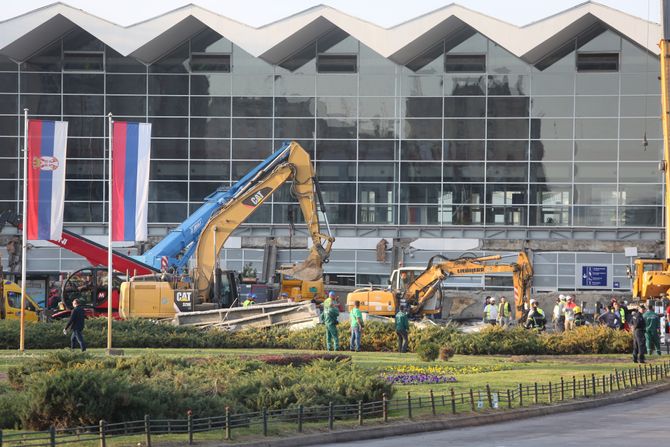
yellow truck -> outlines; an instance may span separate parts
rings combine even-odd
[[[13,282],[8,280],[2,280],[2,300],[0,303],[0,319],[15,320],[20,319],[21,305],[21,287]],[[26,293],[25,307],[26,305],[25,321],[33,321],[35,322],[39,320],[39,315],[42,310],[40,306],[28,295]]]

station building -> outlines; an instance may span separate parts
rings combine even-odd
[[[321,5],[257,29],[192,5],[125,28],[64,4],[50,5],[0,23],[0,208],[21,211],[23,108],[33,117],[69,121],[65,216],[67,229],[101,241],[106,240],[106,118],[153,123],[149,216],[150,241],[121,248],[132,255],[156,242],[198,207],[206,195],[239,179],[286,140],[295,139],[311,154],[324,195],[330,228],[337,239],[326,272],[327,283],[345,285],[384,284],[395,265],[424,265],[434,253],[456,258],[464,253],[513,255],[523,248],[530,249],[535,269],[534,289],[541,291],[596,289],[623,293],[631,287],[625,271],[635,250],[640,255],[660,254],[663,241],[663,179],[657,165],[662,155],[658,45],[661,26],[596,3],[586,3],[521,28],[454,4],[387,29]],[[286,184],[232,235],[221,255],[225,267],[240,270],[250,261],[267,280],[272,266],[305,258],[308,237],[299,210]],[[29,250],[28,267],[33,294],[57,274],[87,265],[84,259],[44,242],[33,242]],[[510,287],[510,278],[487,277],[454,280],[457,287]],[[5,225],[1,245],[9,244],[18,230]],[[585,281],[586,272],[600,272],[596,281]]]

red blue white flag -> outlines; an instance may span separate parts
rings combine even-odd
[[[151,123],[113,122],[112,160],[112,241],[143,241],[147,239],[147,220],[150,159]]]
[[[28,140],[27,145],[28,171],[27,178],[26,223],[27,229],[26,234],[27,240],[60,240],[62,234],[63,222],[67,139],[68,123],[61,121],[51,121],[30,119],[28,123]]]

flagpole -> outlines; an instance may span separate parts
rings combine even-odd
[[[112,138],[113,126],[112,113],[108,113],[108,140],[109,160],[108,173],[109,177],[108,182],[109,186],[108,209],[108,279],[107,298],[108,303],[107,341],[107,350],[108,354],[111,354],[112,346],[112,312],[113,290],[113,278],[112,255],[112,203],[113,191],[112,176],[113,172],[112,165]]]
[[[19,348],[20,352],[25,352],[25,300],[26,292],[27,240],[27,191],[28,183],[27,179],[28,171],[28,109],[24,108],[24,142],[23,177],[23,201],[22,224],[22,248],[21,257],[22,261],[21,268],[21,300],[20,323],[20,337]]]

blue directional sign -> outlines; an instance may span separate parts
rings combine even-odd
[[[615,281],[614,283],[613,281],[613,288],[620,288],[620,283],[619,281]]]
[[[607,279],[608,274],[608,270],[607,266],[582,266],[582,286],[593,287],[607,287],[608,282]]]

